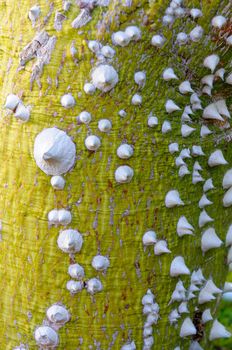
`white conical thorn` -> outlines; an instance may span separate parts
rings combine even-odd
[[[202,125],[200,132],[200,136],[203,138],[211,134],[212,134],[212,132],[206,125]]]
[[[232,263],[232,247],[230,247],[228,251],[227,260],[227,265],[231,265],[229,264]]]
[[[200,228],[201,228],[208,223],[212,222],[215,220],[213,219],[209,216],[205,210],[203,210],[200,214],[198,223]]]
[[[201,304],[207,303],[212,301],[216,299],[214,295],[211,293],[210,293],[203,288],[200,292],[198,296],[198,303]]]
[[[206,192],[210,190],[215,188],[213,184],[212,178],[210,178],[206,180],[204,185],[203,187],[203,191]]]
[[[204,350],[200,345],[198,341],[193,341],[190,345],[189,350]]]
[[[168,148],[170,153],[172,154],[179,151],[179,147],[178,143],[173,143],[169,144]]]
[[[144,247],[145,246],[153,245],[157,242],[156,235],[155,231],[150,230],[146,232],[145,232],[142,239]]]
[[[191,277],[191,283],[195,284],[196,285],[201,285],[205,280],[204,276],[203,276],[201,268],[200,267],[197,271],[193,271]]]
[[[217,235],[214,228],[208,228],[203,234],[201,240],[201,248],[203,252],[206,252],[211,249],[215,248],[219,248],[223,243]]]
[[[192,183],[195,184],[199,183],[200,182],[204,181],[204,180],[203,178],[197,170],[193,170],[192,177]]]
[[[162,126],[161,130],[163,134],[165,134],[171,131],[172,130],[171,123],[168,121],[164,121],[162,125]]]
[[[185,81],[183,82],[179,85],[179,89],[180,93],[185,94],[192,93],[194,92],[189,81]]]
[[[186,165],[182,165],[179,169],[178,174],[178,176],[182,178],[183,177],[186,175],[190,174],[190,171],[189,171],[187,166]]]
[[[224,120],[219,113],[215,103],[212,103],[210,104],[204,109],[202,117],[207,120],[207,119],[211,119],[215,120],[224,121]]]
[[[232,225],[230,225],[226,235],[226,246],[231,246],[232,244]]]
[[[179,109],[181,108],[177,105],[176,104],[173,100],[169,99],[168,99],[165,104],[165,106],[167,113],[171,113],[173,112],[181,110]]]
[[[201,166],[198,161],[195,161],[194,166],[193,164],[193,169],[198,171],[202,171],[203,170]]]
[[[187,148],[183,148],[185,149],[182,149],[180,153],[180,157],[183,159],[188,158],[190,159],[191,157],[190,150]]]
[[[155,255],[160,255],[166,253],[171,253],[171,252],[167,247],[167,242],[165,240],[161,240],[157,242],[154,247],[154,251]]]
[[[210,280],[207,280],[205,285],[204,288],[207,292],[214,294],[221,294],[223,291],[216,286],[212,279],[208,279]]]
[[[202,11],[200,9],[196,8],[192,8],[190,11],[190,14],[193,19],[195,19],[203,16]]]
[[[201,146],[193,145],[192,148],[192,155],[196,157],[199,156],[204,156],[205,154],[203,151]]]
[[[217,101],[216,100],[215,105],[219,113],[224,116],[228,118],[232,117],[230,115],[230,113],[227,107],[226,102],[226,101],[222,99]]]
[[[209,95],[207,96],[212,96],[212,88],[206,85],[202,88],[202,93]]]
[[[30,109],[27,107],[26,107],[20,102],[17,106],[14,116],[22,121],[26,122],[26,120],[27,122],[30,116]]]
[[[183,338],[183,337],[195,335],[197,332],[197,330],[194,325],[192,321],[188,316],[183,322],[181,326],[180,333],[180,337]]]
[[[232,204],[232,187],[228,189],[223,198],[223,206],[226,207],[230,207]]]
[[[13,94],[9,94],[6,99],[6,104],[5,102],[4,108],[6,108],[12,110],[12,111],[16,109],[16,108],[20,102],[20,98],[17,95]]]
[[[175,165],[178,167],[185,165],[186,165],[186,164],[183,159],[179,156],[176,158],[175,159]]]
[[[204,67],[208,68],[212,71],[210,72],[213,73],[220,60],[218,55],[214,54],[210,55],[205,58],[203,63]]]
[[[232,73],[230,73],[226,78],[226,83],[230,85],[232,85]]]
[[[195,27],[189,34],[190,38],[193,42],[197,42],[202,38],[203,34],[203,32],[204,32],[202,27],[198,25],[198,26]]]
[[[212,317],[210,309],[206,309],[202,314],[202,323],[204,324],[214,319],[212,318],[214,317]]]
[[[188,290],[190,292],[194,292],[199,291],[199,288],[194,284],[192,282]]]
[[[164,44],[166,40],[163,36],[159,35],[154,35],[151,40],[151,45],[155,46],[156,47],[161,48]]]
[[[152,128],[158,125],[158,118],[155,116],[149,116],[147,121],[147,125]]]
[[[232,292],[232,282],[225,282],[223,290],[224,294],[226,292]]]
[[[176,39],[179,44],[182,45],[186,44],[188,40],[189,39],[188,34],[187,34],[183,32],[179,32],[177,35]]]
[[[231,337],[231,333],[228,331],[226,329],[218,320],[215,320],[213,323],[212,327],[210,331],[209,338],[210,341],[220,338],[227,338]]]
[[[184,203],[181,199],[178,191],[176,190],[170,190],[166,195],[165,200],[165,204],[167,208],[172,208],[176,206],[184,205]]]
[[[188,114],[184,113],[183,113],[181,117],[181,123],[190,122],[192,122],[192,120],[190,116]]]
[[[193,235],[194,229],[194,228],[188,221],[185,216],[181,216],[178,221],[177,226],[177,233],[179,237],[181,237],[185,235]]]
[[[213,204],[214,203],[210,201],[204,193],[199,202],[199,208],[201,208],[201,209],[205,207],[206,206]]]
[[[222,181],[222,186],[224,189],[228,189],[228,188],[232,187],[232,169],[229,169],[225,174]]]
[[[196,104],[200,104],[201,102],[201,101],[196,93],[193,93],[190,98],[190,101],[192,105]]]
[[[183,124],[181,128],[181,131],[182,137],[187,137],[193,133],[196,129],[191,127],[186,124]]]
[[[216,28],[220,29],[226,24],[227,20],[224,16],[220,15],[218,15],[214,17],[213,18],[211,22],[212,26]]]
[[[188,306],[187,307],[187,303],[188,302],[184,301],[179,305],[178,310],[178,311],[180,314],[185,313],[189,313]]]
[[[214,75],[212,73],[211,75],[207,75],[205,76],[201,79],[201,83],[204,85],[207,85],[211,88],[213,88]]]
[[[172,277],[176,277],[180,275],[189,275],[190,273],[190,271],[186,265],[183,257],[181,256],[176,256],[172,261],[170,269],[170,276]]]
[[[173,79],[178,79],[178,78],[174,72],[175,71],[171,68],[168,68],[164,70],[163,74],[163,78],[165,81],[169,81]]]
[[[232,35],[228,36],[226,39],[226,43],[227,45],[232,46]]]
[[[208,160],[208,164],[211,168],[212,167],[220,165],[225,165],[229,163],[225,160],[225,159],[223,155],[221,150],[217,150],[213,152],[210,156]]]
[[[219,77],[223,82],[224,80],[225,69],[223,68],[221,68],[217,70],[214,75],[216,76],[214,77]]]

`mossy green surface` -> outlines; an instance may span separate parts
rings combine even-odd
[[[182,96],[178,91],[179,82],[189,78],[194,89],[199,89],[201,76],[210,73],[202,66],[203,58],[215,51],[221,58],[221,65],[229,72],[231,53],[212,40],[211,18],[217,13],[221,13],[229,1],[186,1],[187,7],[202,7],[204,16],[196,22],[204,27],[205,35],[202,41],[179,48],[173,38],[180,31],[189,32],[197,24],[189,18],[177,20],[172,29],[162,27],[161,18],[169,1],[134,1],[132,8],[125,8],[115,1],[108,8],[98,8],[93,11],[93,20],[80,30],[72,29],[71,23],[80,11],[74,2],[59,33],[53,27],[55,11],[62,10],[62,2],[58,0],[53,1],[54,9],[45,27],[42,22],[51,5],[46,1],[37,1],[42,13],[37,27],[33,29],[27,15],[34,1],[24,0],[19,2],[5,1],[0,2],[0,81],[1,87],[0,102],[3,107],[8,92],[20,94],[24,103],[32,106],[31,119],[23,125],[2,108],[0,135],[1,162],[0,181],[0,216],[3,227],[0,248],[0,348],[8,350],[21,343],[29,344],[29,349],[37,349],[33,335],[35,328],[43,322],[47,307],[56,302],[63,302],[71,312],[72,318],[59,332],[60,342],[59,350],[94,349],[111,349],[117,350],[129,340],[134,340],[138,350],[142,349],[142,332],[145,319],[142,313],[141,298],[151,288],[160,307],[160,319],[154,327],[155,350],[171,350],[179,345],[183,349],[188,349],[189,339],[183,340],[178,336],[182,318],[177,329],[170,326],[167,316],[176,305],[167,305],[178,279],[169,277],[170,263],[175,256],[182,255],[191,271],[201,267],[206,278],[212,277],[219,288],[223,286],[227,272],[225,247],[207,252],[203,257],[200,247],[201,231],[198,227],[199,208],[198,203],[202,195],[202,183],[193,186],[190,175],[179,179],[174,157],[168,151],[169,142],[178,142],[181,148],[201,145],[206,156],[186,161],[192,171],[194,161],[198,160],[203,168],[202,175],[205,179],[212,177],[215,187],[207,196],[214,204],[207,209],[208,214],[214,218],[214,228],[223,241],[228,227],[231,222],[231,208],[226,209],[222,207],[223,190],[221,185],[224,172],[232,166],[231,144],[222,140],[218,146],[222,151],[229,165],[210,169],[207,164],[208,157],[215,148],[216,140],[224,134],[216,125],[209,125],[214,134],[204,140],[200,139],[201,113],[195,113],[193,119],[196,132],[185,140],[180,135],[180,113],[167,115],[164,105],[167,98],[171,98],[183,109],[189,102],[189,96]],[[65,176],[66,184],[64,191],[54,191],[50,184],[50,178],[39,170],[33,158],[33,146],[35,137],[42,129],[57,126],[72,136],[77,148],[77,161],[73,170]],[[85,290],[72,297],[67,290],[69,257],[59,250],[56,243],[60,228],[48,228],[47,215],[50,209],[57,208],[70,208],[73,218],[70,227],[78,229],[83,235],[84,243],[81,252],[76,255],[76,261],[84,266],[87,278],[99,276],[105,289],[92,298]],[[83,89],[84,83],[90,81],[90,72],[96,61],[87,44],[87,40],[98,39],[111,45],[111,33],[124,28],[133,23],[140,25],[143,39],[124,48],[114,47],[116,54],[111,64],[119,71],[119,81],[114,90],[106,94],[97,91],[93,96],[86,95]],[[42,89],[35,83],[30,90],[30,77],[34,60],[27,63],[24,70],[18,71],[19,55],[23,48],[34,37],[36,30],[44,29],[50,34],[58,37],[49,65],[45,66],[41,78]],[[123,185],[115,183],[114,170],[126,162],[117,158],[116,149],[123,141],[134,145],[134,156],[125,163],[134,168],[135,175],[131,183]],[[152,248],[145,251],[142,245],[142,235],[148,229],[155,229],[158,239],[167,239],[171,254],[158,257],[154,255]],[[146,85],[140,92],[143,98],[141,108],[131,105],[131,97],[139,90],[133,79],[136,70],[145,70],[147,75]],[[185,215],[196,229],[194,237],[177,238],[176,225],[180,215]],[[98,253],[109,255],[110,267],[105,274],[99,274],[91,267],[91,259]],[[178,189],[185,206],[168,210],[164,204],[165,194],[171,189]],[[100,137],[102,144],[98,152],[92,154],[83,146],[86,136],[93,133]],[[151,36],[162,29],[167,41],[163,49],[159,51],[150,45]],[[61,95],[70,91],[76,99],[75,108],[66,111],[60,104]],[[161,77],[163,69],[172,66],[180,80],[174,83],[165,83]],[[228,107],[232,102],[228,86],[217,81],[214,91],[227,100]],[[109,134],[101,134],[96,126],[101,118],[109,118],[114,126]],[[84,109],[92,114],[93,119],[90,125],[78,125],[76,117]],[[159,120],[158,128],[152,129],[147,127],[147,118],[150,112],[155,113]],[[171,120],[172,132],[166,135],[160,133],[163,120]],[[75,63],[69,51],[73,42],[77,50]],[[192,318],[197,298],[189,303]],[[120,118],[117,112],[123,108],[127,113],[126,118]],[[204,349],[210,349],[206,337],[201,343]],[[202,97],[204,106],[212,100],[208,97]],[[97,31],[96,27],[108,10],[105,19]],[[184,277],[183,281],[187,288],[190,281],[189,277]],[[212,304],[212,310],[216,309],[217,302]],[[145,13],[148,21],[142,22]],[[210,324],[205,328],[208,335]]]

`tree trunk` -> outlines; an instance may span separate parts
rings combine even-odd
[[[206,281],[212,278],[217,287],[222,290],[228,269],[225,239],[231,220],[230,202],[223,206],[224,191],[222,183],[225,172],[231,168],[230,125],[224,108],[217,121],[211,114],[207,120],[203,118],[203,111],[212,102],[224,99],[229,110],[231,106],[231,50],[228,37],[231,33],[231,8],[228,0],[185,1],[183,17],[176,17],[172,24],[165,25],[162,20],[169,1],[103,1],[73,1],[69,9],[67,1],[55,0],[50,2],[43,0],[37,2],[38,7],[29,11],[36,3],[28,0],[0,2],[1,18],[1,104],[11,108],[2,109],[1,126],[1,189],[0,212],[2,224],[2,241],[0,245],[1,286],[0,349],[12,349],[21,345],[21,349],[119,349],[128,343],[128,349],[148,349],[188,349],[192,341],[198,341],[204,349],[210,349],[209,335],[213,322],[202,325],[201,313],[209,307],[215,320],[220,293],[211,302],[199,304],[199,291],[193,292],[196,297],[191,299],[191,274],[201,268]],[[66,143],[59,150],[50,148],[40,163],[34,153],[35,138],[45,129],[54,127],[67,132],[67,149],[74,141],[76,149],[75,165],[67,160]],[[210,69],[203,65],[204,59],[211,54],[219,55],[220,61],[214,71],[225,68],[224,80],[214,76],[212,96],[203,93],[201,79],[211,73]],[[79,252],[59,249],[57,242],[60,231],[73,228],[81,233],[84,242]],[[148,314],[143,313],[142,299],[150,288],[159,307],[153,314],[152,337],[144,336]],[[83,289],[77,293],[70,293],[65,285],[71,278],[68,273],[68,265],[78,263],[84,268]],[[61,326],[48,320],[46,313],[48,308],[57,303],[65,306],[72,318]],[[170,252],[159,255],[154,254],[154,244],[147,246],[143,245],[144,232],[155,231],[157,242],[164,239]],[[65,209],[71,213],[72,219],[68,225],[59,225],[58,219],[49,223],[47,214],[54,209]],[[36,338],[36,331],[42,325],[47,325],[59,333],[59,342]],[[180,93],[178,85],[187,79],[201,100],[202,109],[190,100],[191,93]],[[193,33],[184,46],[177,42],[177,34],[181,32],[189,33],[198,25],[205,30],[196,43]],[[175,323],[170,325],[170,313],[188,298],[189,314],[182,313]],[[210,238],[206,237],[206,247],[201,247],[203,233],[212,227],[223,243],[220,247],[207,250],[213,240],[213,230],[208,230]],[[92,259],[98,254],[107,257],[110,265],[102,272],[92,267]],[[133,157],[126,159],[118,158],[117,149],[123,142],[133,146]],[[205,181],[211,178],[215,187],[204,193],[213,204],[199,208]],[[196,332],[186,337],[180,336],[183,323],[188,316],[194,322]],[[187,290],[181,300],[170,303],[173,291],[180,279]],[[188,235],[177,234],[177,224],[181,216],[185,216],[194,229],[186,228]],[[63,190],[54,189],[50,182],[51,175],[63,175],[66,183]],[[111,35],[133,25],[141,30],[141,35],[132,28],[133,37],[129,40],[130,29],[122,39]],[[218,13],[228,19],[220,30],[210,23]],[[98,278],[102,284],[102,291],[93,293],[88,281],[92,278]],[[212,220],[199,228],[199,217],[204,208]],[[171,67],[178,78],[167,81],[163,78],[163,70]],[[113,50],[97,51],[91,40],[97,40],[103,45],[110,45]],[[176,272],[170,271],[177,257],[184,257],[185,267],[181,263]],[[180,120],[187,104],[195,111],[193,115],[187,113],[189,121]],[[93,118],[90,123],[83,123],[80,114],[83,110],[89,112]],[[180,177],[178,162],[187,164],[189,174]],[[159,33],[167,40],[158,48],[153,37]],[[189,14],[190,8],[200,8],[203,16],[195,18]],[[49,133],[45,140],[38,142],[37,152],[41,153],[44,144],[51,142]],[[188,137],[180,127],[184,124],[196,129]],[[12,108],[9,93],[18,96],[21,102]],[[222,156],[218,153],[215,160],[209,157],[215,150],[221,150],[227,163],[223,164]],[[201,138],[202,125],[206,125],[213,133]],[[190,149],[191,158],[178,157],[183,149]],[[180,149],[174,154],[169,149],[171,143],[178,143]],[[109,123],[98,124],[102,118],[112,122],[112,129],[107,132]],[[99,136],[92,144],[85,139],[90,135]],[[165,105],[168,99],[173,100],[180,110],[173,106]],[[205,155],[201,155],[192,146],[201,146]],[[129,173],[115,173],[119,166],[130,166],[121,170]],[[143,74],[134,79],[134,74],[139,71],[146,73],[146,82]],[[114,70],[106,73],[106,66],[112,66]],[[165,121],[170,121],[171,130],[166,132],[169,126]],[[62,160],[58,157],[63,151],[65,156]],[[46,340],[55,346],[45,346]],[[203,280],[197,287],[204,288]],[[198,172],[197,160],[202,168]],[[155,243],[156,251],[161,248]],[[71,94],[75,100],[73,107]],[[66,161],[67,166],[60,170]],[[155,345],[148,346],[149,341]]]

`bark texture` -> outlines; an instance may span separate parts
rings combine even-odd
[[[0,194],[0,216],[2,223],[2,240],[0,244],[0,348],[9,350],[23,343],[30,349],[38,349],[33,335],[36,328],[44,322],[47,308],[57,302],[63,303],[71,313],[71,320],[59,330],[59,350],[120,349],[125,343],[134,341],[138,350],[143,348],[143,328],[146,318],[143,314],[142,298],[150,287],[160,308],[160,318],[153,328],[154,350],[171,350],[178,346],[182,349],[188,349],[192,338],[179,338],[180,327],[186,315],[182,315],[177,326],[170,326],[168,315],[179,303],[168,305],[178,279],[170,277],[170,264],[174,257],[182,255],[191,272],[201,267],[206,279],[211,277],[219,288],[223,287],[228,268],[226,263],[227,249],[225,245],[201,254],[201,233],[213,223],[200,229],[197,223],[201,210],[198,206],[204,182],[192,184],[192,174],[179,178],[174,155],[170,154],[168,147],[171,142],[179,142],[179,150],[197,145],[202,147],[205,156],[185,160],[191,172],[197,159],[203,168],[201,174],[204,179],[212,178],[215,188],[206,195],[214,203],[205,210],[214,219],[213,226],[223,242],[231,220],[231,208],[224,208],[222,204],[223,194],[222,181],[225,171],[231,168],[232,160],[230,129],[222,129],[224,123],[212,122],[207,123],[213,134],[201,139],[202,111],[196,111],[192,118],[195,132],[186,139],[181,136],[181,116],[185,106],[189,104],[190,95],[180,95],[178,88],[180,81],[189,80],[196,93],[200,91],[202,77],[211,72],[203,66],[203,59],[214,52],[221,58],[218,68],[224,67],[227,75],[231,69],[231,51],[219,31],[212,28],[211,20],[218,13],[230,18],[231,9],[227,0],[184,1],[185,8],[199,7],[204,15],[196,21],[189,16],[177,19],[171,27],[162,25],[162,19],[169,2],[162,0],[152,2],[134,0],[130,6],[113,0],[107,7],[97,6],[89,11],[92,19],[81,28],[73,28],[72,23],[81,11],[78,2],[73,2],[69,10],[64,12],[61,0],[37,1],[42,13],[33,27],[27,13],[35,3],[30,0],[1,1],[0,56],[1,106],[5,104],[6,97],[10,92],[20,96],[24,104],[32,106],[29,122],[21,123],[3,107],[1,112],[0,145],[1,149]],[[57,191],[52,188],[49,177],[37,167],[33,157],[33,146],[36,135],[45,128],[55,126],[66,131],[76,144],[77,156],[75,167],[65,175],[66,185],[63,191]],[[68,226],[82,233],[84,242],[81,250],[74,259],[84,267],[86,278],[99,277],[104,289],[92,296],[85,289],[73,296],[66,290],[66,282],[70,279],[67,270],[72,259],[58,248],[57,239],[61,227],[49,227],[47,215],[53,208],[66,208],[72,212],[72,223]],[[92,95],[84,94],[83,85],[91,80],[90,72],[96,66],[97,58],[88,48],[88,40],[98,40],[113,47],[117,54],[108,62],[118,71],[119,83],[108,93],[97,91]],[[142,30],[142,39],[122,47],[112,45],[111,34],[130,25],[136,25]],[[142,235],[149,229],[155,230],[158,239],[166,239],[171,253],[155,257],[152,247],[143,248]],[[183,46],[176,45],[176,35],[182,31],[188,33],[198,24],[204,28],[204,35],[199,42],[190,42]],[[129,184],[116,184],[114,173],[117,167],[125,164],[134,168],[134,177]],[[213,96],[226,100],[229,109],[231,105],[231,86],[219,79],[214,83]],[[176,226],[181,214],[195,227],[195,236],[177,237]],[[172,189],[178,190],[185,205],[170,209],[165,207],[165,194]],[[92,258],[97,254],[109,256],[110,266],[105,273],[98,273],[91,266]],[[208,156],[217,148],[221,149],[228,164],[212,168],[207,165]],[[209,306],[215,318],[219,297],[215,301],[199,306],[196,298],[189,301],[190,318],[194,319],[195,308],[202,310]],[[134,146],[134,156],[128,160],[119,159],[115,151],[123,141]],[[87,151],[84,142],[86,137],[92,133],[101,137],[101,147],[95,152]],[[76,105],[71,109],[62,108],[60,98],[69,91],[75,97]],[[158,49],[151,45],[151,37],[159,32],[167,38],[164,48]],[[167,66],[173,68],[180,80],[168,82],[163,80],[162,73]],[[78,124],[76,118],[83,109],[93,114],[90,125]],[[146,71],[146,85],[141,90],[134,82],[135,71]],[[98,121],[104,118],[110,119],[113,126],[109,134],[98,131]],[[174,100],[182,110],[168,115],[164,108],[167,98]],[[146,121],[150,113],[154,113],[160,122],[156,128],[149,128]],[[203,348],[210,349],[208,336],[211,325],[207,323],[201,343]],[[26,53],[24,48],[43,30],[48,34],[41,42],[36,40]],[[143,100],[141,106],[135,106],[130,102],[135,93],[141,94]],[[171,121],[172,131],[167,134],[161,132],[162,123],[166,120]],[[211,97],[202,94],[201,100],[203,108],[213,101]],[[186,288],[190,286],[190,276],[180,276]],[[119,110],[126,110],[126,117],[119,117]],[[231,22],[223,31],[231,33]],[[76,47],[76,54],[72,55],[71,47]]]

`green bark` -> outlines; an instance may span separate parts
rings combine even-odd
[[[224,14],[229,19],[231,12],[227,0],[197,1],[186,1],[185,7],[201,7],[204,16],[195,21],[188,17],[177,19],[171,28],[162,26],[161,19],[169,2],[161,0],[155,2],[135,1],[131,7],[124,7],[118,2],[111,3],[109,7],[97,7],[91,12],[92,20],[80,29],[72,28],[71,23],[81,10],[73,3],[59,32],[54,29],[54,17],[57,10],[62,11],[62,1],[54,0],[51,15],[44,24],[44,17],[48,14],[51,4],[44,0],[36,2],[41,8],[41,14],[34,29],[28,17],[28,11],[34,3],[28,0],[1,2],[0,55],[1,105],[5,104],[7,94],[12,93],[20,95],[24,103],[32,106],[30,120],[26,123],[22,123],[2,109],[1,116],[0,143],[1,147],[0,196],[0,217],[2,221],[2,241],[0,245],[1,286],[0,343],[2,349],[12,349],[21,343],[28,345],[29,349],[37,349],[33,334],[36,327],[42,324],[48,307],[57,302],[63,303],[71,313],[71,321],[59,330],[60,342],[58,349],[118,349],[128,341],[134,340],[138,349],[142,349],[144,317],[141,301],[148,288],[152,290],[160,307],[160,319],[154,327],[154,350],[173,349],[177,346],[187,350],[191,340],[179,338],[180,327],[186,315],[181,316],[177,329],[169,324],[168,315],[179,303],[168,305],[178,278],[171,278],[169,272],[171,262],[175,256],[182,255],[191,272],[201,267],[206,278],[212,277],[216,285],[222,289],[228,269],[226,262],[227,248],[212,249],[203,256],[200,246],[202,229],[198,227],[199,210],[198,203],[203,193],[202,189],[203,183],[193,185],[191,175],[179,178],[174,155],[169,154],[168,145],[172,142],[178,142],[181,149],[201,144],[205,157],[192,158],[186,161],[191,171],[195,160],[199,161],[203,169],[201,173],[204,179],[212,178],[215,188],[206,195],[214,203],[206,209],[208,213],[214,219],[213,226],[223,242],[231,219],[231,208],[224,208],[222,204],[223,195],[222,180],[225,172],[232,164],[231,144],[224,137],[231,130],[223,131],[215,121],[207,123],[213,134],[204,139],[200,138],[200,132],[202,111],[197,111],[192,118],[195,132],[186,139],[182,139],[180,117],[184,108],[189,102],[189,95],[184,96],[179,93],[177,85],[184,80],[189,79],[194,90],[201,88],[200,79],[210,72],[201,64],[207,55],[214,53],[220,55],[220,64],[229,74],[230,68],[231,50],[212,28],[210,23],[215,14]],[[55,191],[50,184],[50,178],[37,167],[33,157],[33,146],[36,135],[44,129],[55,125],[73,137],[77,151],[77,160],[74,169],[65,175],[66,185],[63,191]],[[76,229],[83,234],[84,243],[80,253],[75,255],[75,260],[85,268],[86,279],[98,276],[103,283],[103,291],[92,296],[84,290],[72,297],[67,290],[69,256],[58,249],[57,242],[60,227],[48,227],[47,213],[54,208],[70,208],[73,219],[69,227]],[[142,31],[142,39],[123,48],[115,45],[116,54],[111,63],[119,74],[119,81],[115,88],[108,93],[97,92],[92,96],[84,94],[83,85],[90,80],[90,72],[97,60],[86,44],[88,40],[99,40],[104,44],[112,45],[111,36],[114,31],[121,30],[132,24],[138,25]],[[18,70],[20,52],[42,28],[57,39],[49,64],[45,65],[40,79],[41,87],[35,81],[31,86],[30,81],[34,59],[28,62],[23,70]],[[151,246],[144,251],[142,236],[147,229],[155,229],[158,238],[167,240],[171,254],[155,256]],[[190,32],[197,23],[204,28],[204,35],[201,41],[183,46],[176,45],[174,38],[179,31]],[[128,185],[115,183],[114,173],[117,167],[124,164],[131,166],[134,170],[134,177]],[[177,220],[184,214],[195,228],[195,236],[178,237],[176,230]],[[166,208],[164,202],[166,193],[172,189],[177,189],[186,205],[171,209]],[[91,265],[92,258],[98,253],[109,256],[110,266],[105,274],[96,272]],[[210,168],[207,164],[208,157],[216,147],[221,149],[229,165]],[[213,95],[226,99],[228,107],[232,105],[230,85],[218,80],[214,86]],[[134,146],[134,156],[125,162],[117,157],[116,149],[124,141]],[[102,143],[98,151],[92,153],[85,148],[84,141],[88,134],[99,135]],[[71,92],[76,100],[75,108],[65,110],[61,105],[60,99],[66,92]],[[158,32],[163,33],[167,41],[162,49],[156,49],[150,43],[151,37]],[[146,70],[147,82],[141,91],[134,82],[134,73],[139,70]],[[89,126],[76,124],[76,116],[83,110],[90,112],[93,118]],[[167,116],[164,106],[167,98],[173,99],[183,110]],[[111,119],[113,126],[111,132],[105,135],[98,130],[98,121],[103,118]],[[172,66],[180,81],[166,82],[161,78],[163,70]],[[147,127],[147,118],[151,111],[159,118],[159,125],[155,128]],[[205,326],[205,334],[201,342],[202,348],[209,349],[208,335],[212,323]],[[141,107],[131,105],[131,98],[137,92],[141,93],[143,100]],[[161,134],[161,125],[165,119],[172,123],[172,131],[168,134]],[[210,307],[214,317],[219,299],[214,302],[200,306],[200,310]],[[190,317],[194,319],[194,310],[198,306],[196,297],[189,302]],[[72,42],[77,49],[76,60],[71,56],[70,49]],[[201,99],[204,108],[212,99],[204,94]],[[186,288],[190,285],[190,276],[181,276]],[[124,119],[117,114],[122,108],[128,113]]]

